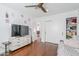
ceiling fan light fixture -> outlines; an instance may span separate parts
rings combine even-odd
[[[48,9],[45,10],[48,12]]]

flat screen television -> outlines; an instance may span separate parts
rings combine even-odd
[[[20,29],[21,36],[29,35],[29,27],[27,26],[21,26],[21,31]]]
[[[12,30],[10,31],[12,31],[11,35],[12,37],[17,36],[22,36],[29,35],[29,26],[20,25],[12,24]]]

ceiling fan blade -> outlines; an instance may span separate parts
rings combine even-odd
[[[43,5],[45,3],[39,3],[38,5],[39,7]]]
[[[46,13],[48,11],[44,8],[43,4],[45,3],[40,3],[36,5],[35,5],[23,6],[27,8],[28,7],[36,7],[37,9],[37,7],[41,9],[42,11]]]
[[[29,6],[23,6],[26,7],[37,7],[37,5],[31,5]]]
[[[48,11],[42,6],[40,7],[42,11],[46,13]]]

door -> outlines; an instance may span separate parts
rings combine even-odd
[[[41,25],[41,37],[43,42],[58,43],[56,44],[58,44],[60,40],[64,39],[63,38],[62,32],[63,30],[62,24],[59,22],[43,22]]]

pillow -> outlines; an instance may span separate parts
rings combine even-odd
[[[71,39],[69,40],[65,40],[64,43],[66,45],[71,46],[69,47],[79,48],[79,40],[73,39],[75,40]]]

